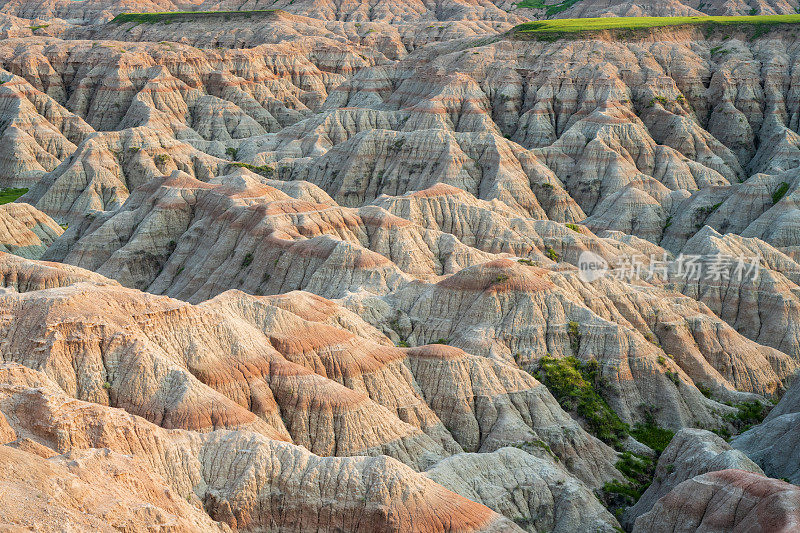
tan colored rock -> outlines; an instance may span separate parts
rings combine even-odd
[[[0,205],[0,249],[26,258],[39,259],[49,247],[65,230],[57,224],[50,217],[26,203],[16,202]]]
[[[653,482],[635,504],[626,512],[624,520],[628,527],[632,526],[637,517],[649,512],[657,502],[684,481],[711,472],[733,469],[763,474],[762,470],[742,452],[731,448],[729,444],[709,431],[696,429],[683,429],[676,434],[659,457],[654,474]]]
[[[726,532],[761,531],[790,532],[797,529],[800,519],[797,515],[800,493],[795,485],[743,470],[723,470],[702,475],[683,482],[656,503],[652,511],[639,517],[632,531],[654,533],[673,531]]]
[[[569,476],[561,466],[547,459],[542,459],[515,448],[503,448],[491,453],[475,453],[459,454],[438,463],[424,474],[430,478],[473,501],[480,502],[508,517],[516,517],[515,522],[527,531],[542,531],[563,532],[586,531],[612,532],[619,527],[616,520],[598,501],[589,488]]]
[[[0,409],[18,433],[64,454],[47,459],[0,445],[0,457],[15,466],[1,469],[0,486],[19,495],[41,494],[35,503],[24,497],[17,498],[14,506],[4,506],[0,513],[5,522],[28,525],[37,520],[64,520],[73,515],[91,528],[102,516],[106,524],[123,524],[133,531],[170,520],[179,532],[182,524],[190,531],[236,530],[257,531],[278,523],[284,531],[341,527],[355,531],[521,531],[513,523],[483,506],[457,495],[390,458],[320,458],[299,447],[246,432],[216,431],[206,434],[175,430],[167,431],[123,411],[71,399],[41,373],[16,365],[0,365],[4,386],[0,391]],[[50,413],[46,423],[32,413]],[[75,425],[76,415],[88,423]]]

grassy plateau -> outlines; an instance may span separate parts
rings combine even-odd
[[[255,15],[274,15],[278,10],[250,10],[248,11],[187,11],[165,12],[141,13],[123,13],[118,15],[110,21],[111,23],[122,24],[126,23],[145,24],[152,24],[191,21],[206,18],[210,18],[221,17],[227,20],[234,18],[243,18],[248,19]]]
[[[800,24],[800,15],[771,15],[769,16],[708,16],[686,17],[617,17],[574,19],[559,19],[529,22],[518,25],[512,31],[517,37],[541,40],[552,40],[564,38],[579,38],[588,34],[609,31],[624,35],[634,32],[663,27],[688,26],[700,26],[708,33],[723,28],[749,30],[753,32],[752,39],[766,33],[775,26]]]
[[[4,188],[0,190],[0,205],[10,203],[15,201],[29,190],[26,188]]]

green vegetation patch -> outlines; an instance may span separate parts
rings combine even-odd
[[[539,368],[535,375],[549,390],[565,410],[577,413],[585,423],[590,433],[610,445],[617,445],[627,437],[628,427],[611,408],[599,393],[605,385],[599,371],[599,364],[595,359],[585,363],[574,357],[562,358],[545,357],[541,359]]]
[[[773,194],[772,199],[773,204],[777,204],[787,193],[790,187],[789,183],[782,182]]]
[[[110,21],[111,23],[122,24],[126,23],[145,24],[151,24],[194,21],[199,19],[220,17],[226,20],[230,20],[234,18],[243,18],[248,19],[255,15],[275,15],[278,10],[249,10],[247,11],[188,11],[166,12],[142,13],[123,13],[118,15]]]
[[[719,28],[741,29],[752,32],[751,38],[755,39],[767,33],[775,26],[800,24],[800,15],[769,15],[767,16],[708,16],[686,17],[612,17],[537,21],[520,24],[510,31],[517,37],[549,41],[560,39],[587,37],[587,34],[609,31],[620,37],[635,36],[635,32],[641,32],[660,27],[689,26],[701,26],[707,36]],[[528,3],[537,3],[536,0],[527,0]],[[533,6],[520,4],[520,7],[535,7]]]
[[[655,463],[651,458],[624,451],[616,465],[617,469],[625,476],[625,481],[613,480],[606,483],[600,492],[600,498],[604,505],[619,517],[626,507],[635,504],[652,482],[655,469]]]
[[[272,177],[276,171],[273,167],[266,165],[258,166],[246,163],[240,162],[231,162],[230,165],[238,167],[247,169],[257,174],[261,175],[265,177]]]
[[[724,416],[734,427],[737,433],[742,433],[754,425],[760,424],[765,418],[769,411],[763,404],[757,401],[751,401],[738,404],[734,406],[738,409],[737,413]]]
[[[674,436],[674,432],[657,426],[652,419],[643,423],[637,423],[630,433],[635,439],[649,447],[660,454],[668,445]]]
[[[562,12],[568,9],[581,0],[564,0],[551,4],[545,4],[543,0],[524,0],[515,5],[519,8],[545,9],[548,17]]]
[[[29,190],[26,188],[4,188],[0,190],[0,205],[7,204],[16,201],[20,197],[25,194]]]

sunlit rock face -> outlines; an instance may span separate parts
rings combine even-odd
[[[13,528],[149,531],[558,531],[789,531],[797,521],[797,488],[777,478],[800,483],[797,368],[800,363],[800,159],[797,32],[792,26],[734,27],[722,32],[688,26],[540,41],[513,32],[517,24],[546,18],[794,14],[799,6],[785,0],[652,2],[585,0],[541,7],[502,0],[357,2],[204,0],[0,0],[0,187],[28,190],[0,208],[0,489],[0,522]],[[698,276],[685,270],[686,258],[697,260]],[[2,190],[2,202],[24,191]]]

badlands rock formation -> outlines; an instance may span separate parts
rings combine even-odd
[[[564,1],[327,2],[315,0],[0,0],[0,187],[26,187],[27,194],[0,209],[0,491],[12,501],[0,507],[0,528],[147,531],[601,531],[789,531],[797,525],[798,490],[777,477],[800,483],[800,381],[792,381],[800,363],[800,118],[795,27],[673,28],[547,42],[513,31],[516,24],[548,17],[795,14],[796,0]],[[642,495],[629,509],[605,508],[617,495]],[[586,278],[586,257],[609,270],[597,279]],[[120,12],[187,12],[113,20]],[[703,275],[692,277],[684,270],[686,257],[696,257]],[[731,270],[738,258],[754,268],[742,276]]]
[[[47,249],[65,231],[53,219],[28,204],[22,203],[11,203],[0,206],[0,250],[26,258],[39,259]]]
[[[711,472],[733,469],[763,474],[760,468],[742,452],[731,448],[729,444],[719,437],[708,431],[695,429],[683,429],[676,434],[659,458],[656,467],[653,482],[634,506],[629,509],[625,518],[628,525],[632,525],[638,516],[650,512],[654,505],[684,481]]]
[[[682,483],[656,503],[652,511],[638,518],[633,529],[634,533],[656,533],[678,531],[724,532],[769,531],[789,533],[796,530],[799,523],[798,508],[800,501],[800,491],[797,486],[755,473],[738,470],[722,470],[693,478]]]
[[[732,441],[732,445],[745,453],[761,466],[768,475],[795,483],[800,483],[800,467],[798,461],[800,454],[800,448],[797,434],[800,420],[800,380],[796,380],[792,386],[767,417],[763,423],[738,436]]]

